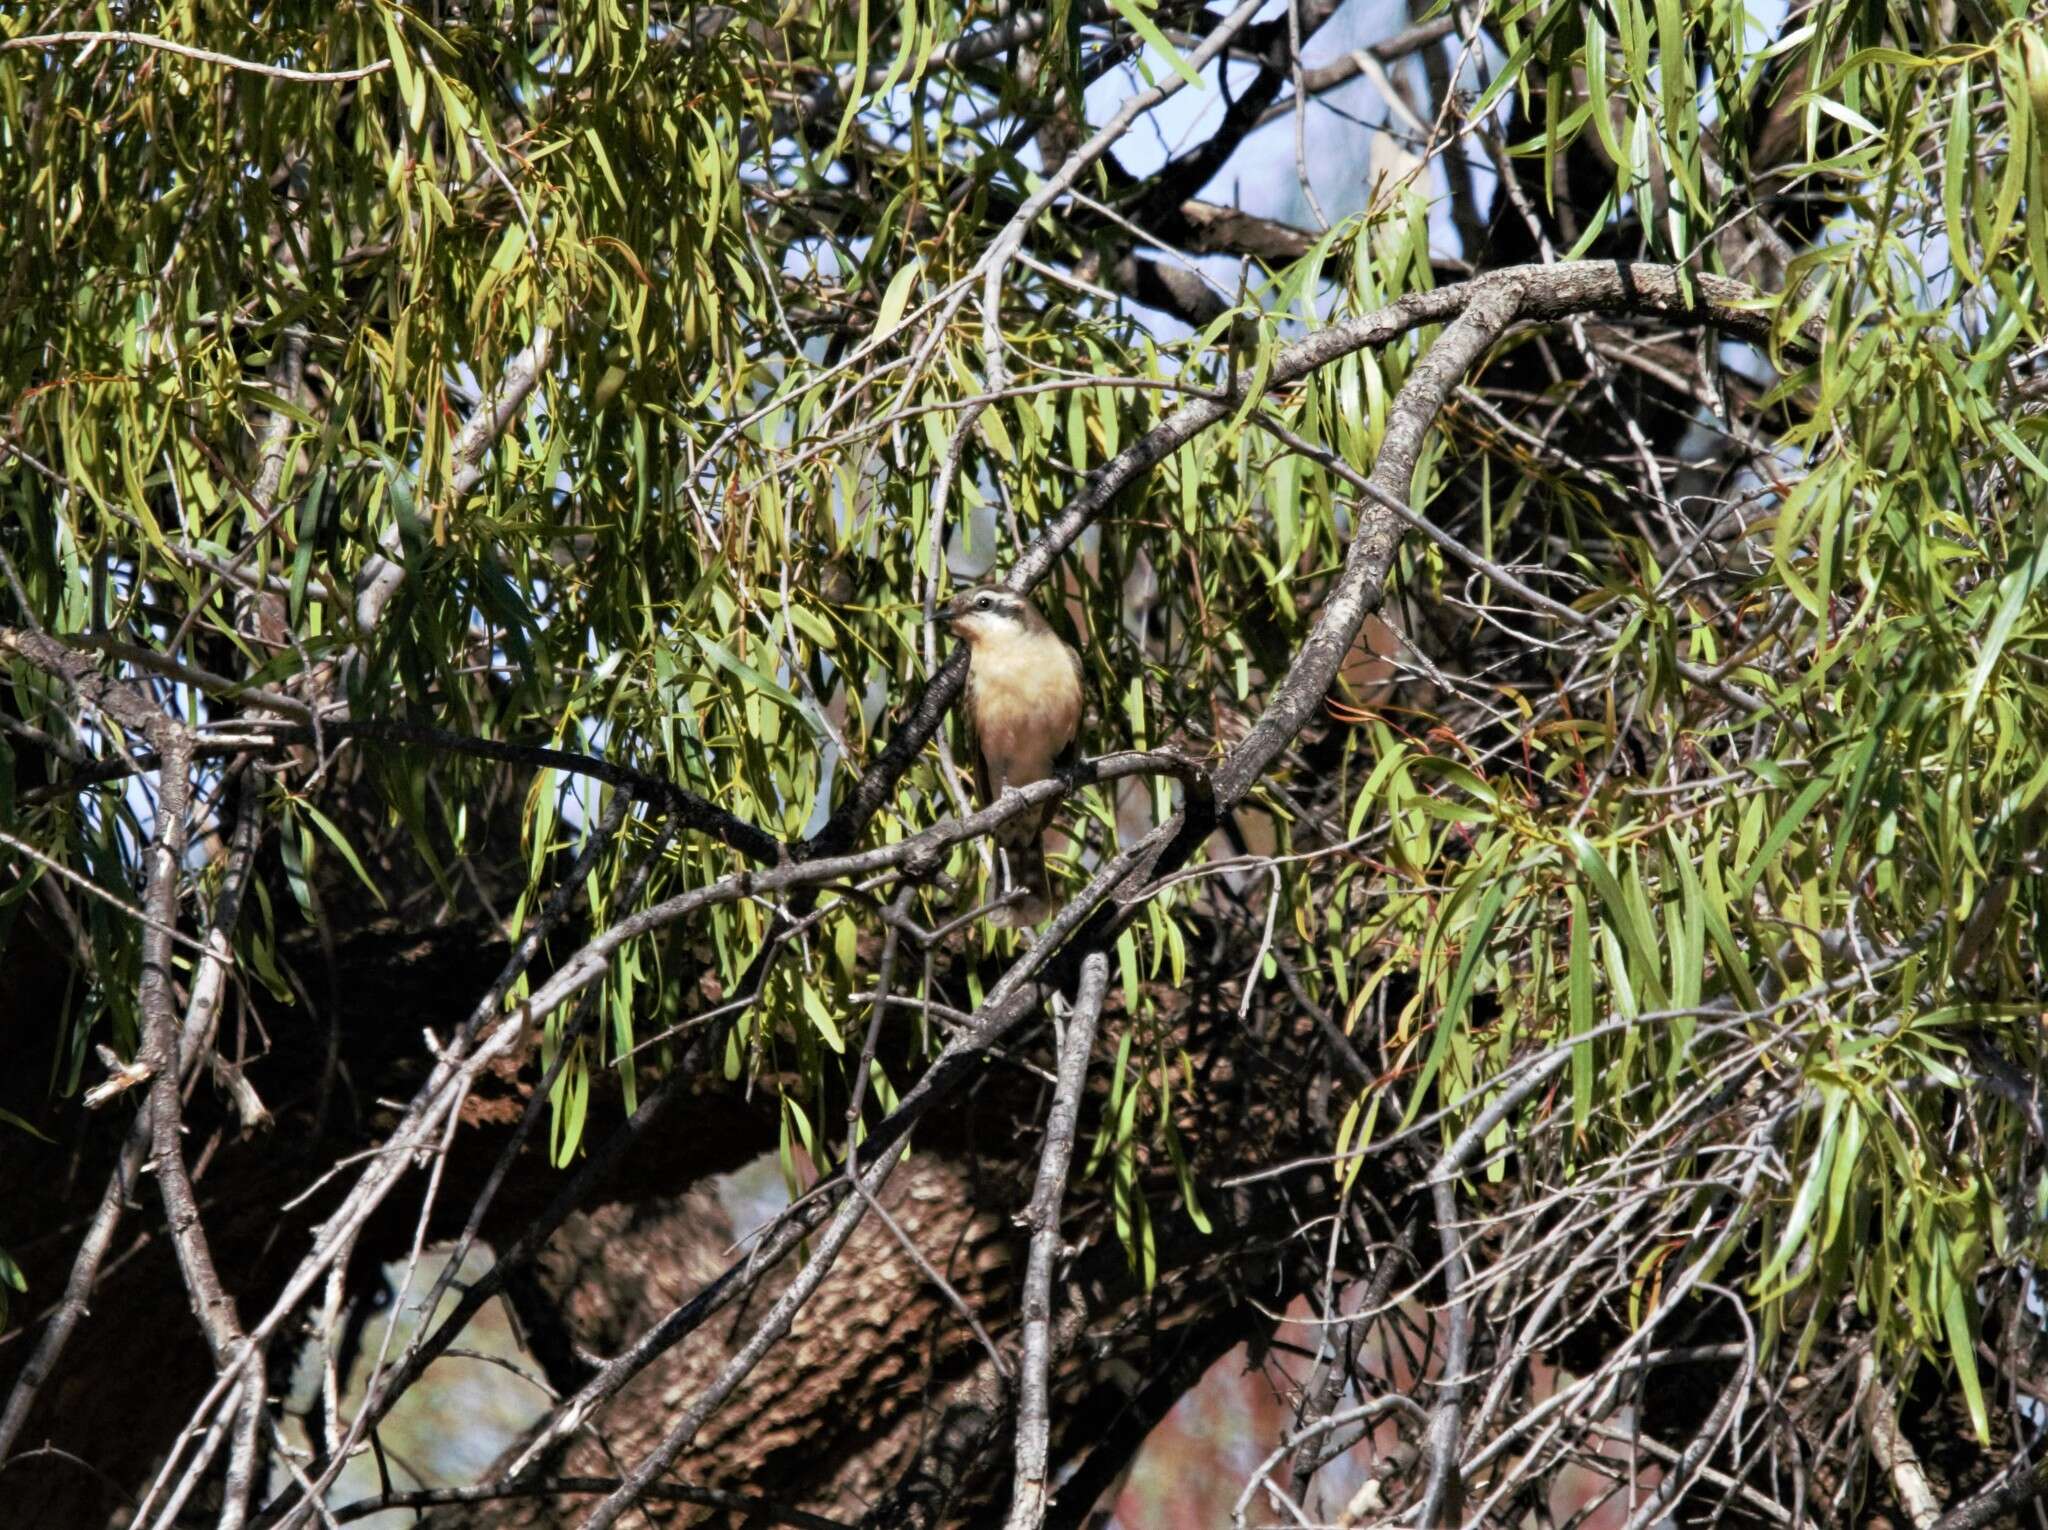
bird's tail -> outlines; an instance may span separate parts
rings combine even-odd
[[[1033,928],[1052,914],[1054,906],[1044,853],[1042,825],[1030,821],[1027,832],[1000,838],[997,845],[998,887],[1001,891],[1021,890],[1023,895],[993,912],[990,921],[1001,928]]]

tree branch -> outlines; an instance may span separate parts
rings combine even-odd
[[[934,1104],[963,1085],[985,1049],[1038,1010],[1058,980],[1135,918],[1146,897],[1122,892],[1134,877],[1154,877],[1181,864],[1206,835],[1210,814],[1237,804],[1312,712],[1379,594],[1399,540],[1400,524],[1388,517],[1363,522],[1313,630],[1261,717],[1215,772],[1213,797],[1194,792],[1171,819],[1108,861],[989,993],[973,1025],[950,1043],[867,1140],[880,1159],[862,1175],[871,1196],[882,1186],[904,1133]],[[1445,392],[1514,318],[1552,318],[1578,311],[1634,312],[1693,318],[1751,338],[1768,338],[1772,320],[1750,288],[1702,276],[1685,283],[1671,268],[1587,262],[1516,268],[1402,300],[1376,312],[1331,325],[1279,352],[1269,373],[1274,387],[1285,385],[1344,355],[1429,323],[1458,320],[1413,372],[1396,403],[1373,482],[1404,503],[1425,432]],[[654,1357],[727,1305],[833,1214],[809,1264],[773,1307],[763,1326],[589,1521],[593,1529],[614,1523],[638,1487],[659,1478],[783,1330],[828,1271],[861,1216],[861,1196],[830,1210],[847,1187],[830,1181],[789,1212],[753,1253],[684,1303],[559,1408],[514,1465],[514,1475],[531,1475],[548,1448],[574,1430]],[[1109,462],[1011,567],[1008,587],[1028,591],[1130,480],[1233,410],[1233,401],[1201,399],[1182,406]],[[938,727],[965,671],[965,654],[956,654],[924,689],[908,722],[805,851],[811,856],[852,841]],[[563,966],[532,998],[534,1011],[544,1013],[603,971],[604,954],[596,941]],[[639,932],[642,921],[679,918],[694,892],[606,932],[604,950]],[[792,867],[750,875],[756,890],[799,881]],[[847,856],[842,867],[851,873],[863,858]]]
[[[1006,1530],[1039,1530],[1047,1508],[1048,1401],[1052,1267],[1060,1245],[1060,1208],[1066,1185],[1088,1064],[1107,983],[1107,956],[1096,951],[1083,962],[1080,987],[1059,1046],[1058,1078],[1048,1117],[1034,1193],[1023,1221],[1032,1229],[1022,1302],[1023,1334],[1017,1410],[1014,1491]]]
[[[959,1087],[975,1058],[1037,1009],[1052,986],[1038,977],[1053,950],[1075,960],[1106,945],[1143,907],[1144,896],[1125,897],[1092,921],[1087,916],[1138,873],[1153,877],[1183,862],[1206,833],[1206,815],[1242,800],[1264,769],[1316,706],[1383,586],[1399,536],[1399,522],[1389,517],[1362,526],[1314,629],[1259,721],[1217,769],[1214,801],[1191,801],[1158,828],[1106,864],[989,994],[972,1029],[955,1038],[869,1138],[886,1151],[937,1100]],[[1461,319],[1415,370],[1396,401],[1374,482],[1404,501],[1423,433],[1433,415],[1422,408],[1462,380],[1457,363],[1469,364],[1520,313],[1552,316],[1569,302],[1696,306],[1752,331],[1768,319],[1726,305],[1749,290],[1731,282],[1688,297],[1673,272],[1589,265],[1515,268],[1438,294],[1420,294],[1366,319],[1323,330],[1281,353],[1272,370],[1291,379],[1371,341],[1442,315]],[[1009,587],[1028,589],[1128,479],[1222,416],[1230,405],[1203,400],[1184,405],[1109,464],[1011,568]],[[845,1184],[834,1180],[789,1214],[763,1246],[656,1326],[663,1346],[678,1342],[817,1226]],[[859,1214],[858,1201],[842,1207],[814,1260],[776,1309],[785,1325],[849,1236]],[[604,1373],[558,1414],[541,1438],[561,1438],[627,1378]],[[694,1407],[642,1465],[647,1481],[670,1465],[708,1414]],[[749,1345],[714,1387],[722,1399],[760,1356]],[[623,1487],[585,1530],[611,1524],[631,1499]],[[943,671],[919,702],[920,714],[943,685]],[[531,1470],[538,1453],[531,1447],[515,1469]],[[652,1357],[635,1353],[635,1370]]]
[[[1932,1490],[1914,1447],[1901,1431],[1898,1419],[1878,1376],[1874,1350],[1866,1347],[1858,1362],[1856,1412],[1873,1458],[1884,1474],[1914,1530],[1930,1530],[1943,1520],[1941,1501]]]
[[[553,353],[555,333],[546,323],[536,325],[529,344],[509,360],[495,385],[479,402],[449,446],[452,471],[446,489],[446,504],[459,504],[483,481],[483,458],[509,428],[549,366]],[[398,556],[405,534],[396,510],[392,521],[379,540],[378,551],[365,560],[357,575],[355,613],[358,629],[366,635],[378,629],[388,605],[407,576]]]
[[[614,1491],[616,1479],[584,1477],[545,1478],[528,1485],[503,1485],[463,1488],[431,1488],[388,1493],[359,1500],[333,1510],[328,1517],[333,1523],[344,1524],[395,1508],[416,1510],[493,1502],[507,1499],[593,1495]],[[844,1530],[844,1522],[740,1494],[676,1483],[652,1483],[642,1492],[646,1501],[681,1503],[720,1509],[746,1517],[746,1523],[774,1523],[795,1526],[802,1530]]]
[[[392,67],[388,57],[359,68],[335,71],[311,71],[260,63],[201,48],[151,34],[128,31],[73,30],[15,38],[0,43],[0,53],[30,49],[48,50],[68,45],[86,44],[87,51],[102,43],[139,46],[274,79],[297,83],[322,84],[356,81],[374,76]]]
[[[143,1163],[154,1139],[148,1099],[130,1125],[101,1198],[81,1242],[62,1295],[32,1353],[17,1376],[0,1417],[0,1470],[4,1468],[42,1385],[49,1378],[77,1326],[86,1315],[99,1274],[126,1204],[138,1185]],[[261,822],[254,802],[245,795],[239,809],[228,862],[191,988],[177,1046],[182,1084],[190,1080],[208,1048],[229,973],[230,942],[254,868]],[[167,940],[173,927],[167,922],[159,934]]]
[[[1367,58],[1382,64],[1394,63],[1455,33],[1458,24],[1453,16],[1443,16],[1408,27],[1391,37],[1352,51],[1329,63],[1302,70],[1300,96],[1312,99],[1366,72]],[[1295,110],[1295,99],[1291,98],[1268,109],[1260,119],[1261,126],[1279,119]]]
[[[771,835],[666,778],[595,756],[550,747],[479,738],[413,723],[339,718],[323,721],[317,731],[327,739],[421,745],[442,751],[538,769],[552,769],[605,782],[670,812],[682,827],[709,835],[756,862],[771,865],[783,859],[783,845]],[[308,723],[260,717],[235,718],[233,735],[194,744],[194,759],[275,752],[314,740],[316,730]],[[30,804],[53,800],[86,787],[121,778],[153,764],[146,754],[134,760],[112,759],[91,762],[61,781],[23,794]],[[14,634],[0,626],[0,647]]]

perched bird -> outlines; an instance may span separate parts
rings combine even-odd
[[[1042,780],[1072,763],[1083,706],[1081,657],[1057,636],[1029,599],[999,586],[982,584],[959,594],[938,613],[938,619],[971,647],[963,710],[980,802],[989,805],[1005,791]],[[1025,889],[1028,896],[997,911],[993,922],[1013,928],[1033,926],[1047,918],[1053,907],[1042,839],[1053,810],[1050,805],[1008,818],[996,837],[1013,886]]]

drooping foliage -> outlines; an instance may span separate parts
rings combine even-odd
[[[897,776],[883,754],[947,652],[927,616],[956,583],[1009,565],[1108,469],[1190,400],[1223,399],[1223,416],[1120,485],[1052,567],[1038,598],[1085,658],[1089,753],[1170,746],[1213,764],[1266,708],[1336,588],[1398,400],[1442,328],[1408,322],[1269,386],[1284,348],[1504,266],[1621,260],[1745,282],[1756,326],[1536,307],[1432,413],[1384,614],[1251,794],[1108,941],[1122,1002],[1100,1054],[1111,1106],[1082,1158],[1143,1275],[1160,1217],[1209,1220],[1173,1099],[1194,1085],[1171,995],[1240,982],[1330,1013],[1371,1066],[1340,1082],[1321,1156],[1353,1174],[1413,1124],[1495,1222],[1467,1293],[1514,1317],[1569,1247],[1603,1259],[1594,1294],[1646,1338],[1661,1307],[1725,1286],[1754,1312],[1760,1357],[1796,1369],[1852,1307],[1900,1373],[1932,1358],[1990,1436],[1980,1336],[2016,1321],[2048,1208],[2040,1108],[2044,792],[2048,792],[2048,334],[2048,32],[2020,6],[1805,5],[1489,3],[1384,52],[1386,154],[1306,165],[1317,195],[1234,236],[1206,219],[1245,173],[1291,175],[1293,89],[1288,14],[1159,6],[453,4],[235,7],[180,0],[150,12],[147,41],[50,40],[104,15],[1,19],[0,626],[48,633],[197,730],[199,792],[181,914],[211,909],[234,804],[254,801],[290,907],[260,878],[233,938],[239,979],[284,1005],[310,1001],[278,953],[280,924],[338,918],[314,889],[336,864],[401,921],[471,902],[470,861],[524,862],[491,919],[516,939],[626,785],[530,759],[505,806],[505,761],[424,736],[551,747],[637,772],[642,794],[575,888],[593,933],[774,856],[659,807],[663,780],[802,856],[898,842],[959,811],[963,780],[943,736]],[[1024,944],[980,922],[896,968],[890,919],[945,926],[984,886],[986,841],[967,841],[898,898],[894,871],[710,903],[616,943],[594,985],[543,1017],[558,1162],[574,1162],[606,1074],[625,1100],[686,1058],[773,1092],[789,1157],[832,1163],[854,1075],[880,1122],[951,1034],[932,1009],[891,1012],[919,1040],[889,1066],[861,1047],[880,986],[971,1010]],[[0,735],[0,815],[16,867],[0,892],[0,927],[65,919],[77,962],[51,1091],[67,1097],[143,1047],[139,897],[157,817],[145,739],[14,649]],[[1162,775],[1076,790],[1055,877],[1067,896],[1186,798]],[[1042,197],[1122,102],[1158,103]],[[1295,29],[1394,24],[1303,7]]]

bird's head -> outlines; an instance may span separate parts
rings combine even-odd
[[[1042,625],[1042,620],[1025,597],[997,585],[978,585],[959,593],[937,612],[937,619],[956,635],[974,645],[989,639],[1022,634]]]

